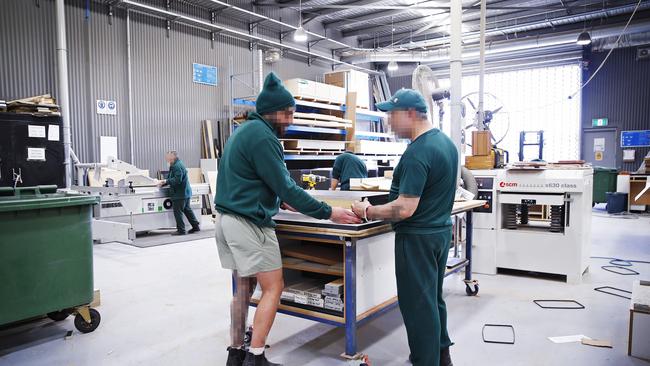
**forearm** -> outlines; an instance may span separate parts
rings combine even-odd
[[[369,206],[366,211],[367,219],[372,220],[400,221],[409,216],[401,203],[396,200],[383,205]]]
[[[338,179],[332,178],[331,181],[331,185],[330,189],[332,190],[336,190],[337,186],[338,188],[338,183],[339,183]]]

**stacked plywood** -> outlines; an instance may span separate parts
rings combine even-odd
[[[56,103],[54,98],[48,94],[10,101],[6,104],[6,108],[9,112],[22,113],[27,113],[39,115],[60,116],[59,106]]]
[[[349,93],[354,92],[357,94],[356,99],[356,106],[360,108],[369,109],[370,105],[369,75],[366,73],[354,70],[339,70],[331,72],[325,73],[324,76],[325,83],[343,88]]]
[[[293,124],[298,125],[302,125],[314,127],[318,127],[335,128],[339,129],[348,128],[352,126],[352,122],[351,120],[329,115],[320,114],[312,113],[307,113],[295,112]]]
[[[353,148],[353,151],[358,154],[379,155],[399,155],[403,154],[407,147],[407,144],[402,142],[389,142],[366,140],[357,140],[352,144]]]
[[[345,101],[345,89],[334,85],[330,85],[304,79],[291,79],[284,81],[284,86],[292,93],[295,98],[311,101],[315,101],[330,104],[342,105]]]
[[[345,141],[321,140],[310,140],[304,139],[286,140],[282,140],[285,152],[299,153],[320,152],[342,152],[345,148]]]

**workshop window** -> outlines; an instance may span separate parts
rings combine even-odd
[[[509,151],[511,162],[518,160],[517,155],[519,151],[519,137],[521,131],[533,131],[544,130],[543,160],[551,161],[579,159],[580,153],[580,93],[571,99],[567,98],[580,88],[581,72],[578,64],[561,66],[526,69],[486,74],[484,85],[486,93],[491,93],[503,103],[504,107],[494,118],[493,131],[495,135],[502,136],[507,126],[506,120],[510,122],[509,129],[504,140],[499,147]],[[463,77],[462,88],[463,95],[478,91],[478,74]],[[473,111],[468,104],[465,125],[471,124]],[[526,155],[528,159],[536,157],[534,147],[526,149]],[[486,96],[486,110],[497,107],[490,105],[490,98]],[[473,95],[473,101],[478,108],[478,95]],[[449,80],[441,80],[441,84],[445,86],[449,85]],[[448,124],[449,113],[446,113],[445,118]],[[471,155],[471,148],[465,153]]]

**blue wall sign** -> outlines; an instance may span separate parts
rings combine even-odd
[[[650,146],[650,130],[639,130],[635,131],[621,131],[621,147],[646,147]]]
[[[195,63],[193,63],[193,82],[213,86],[217,86],[217,67]]]

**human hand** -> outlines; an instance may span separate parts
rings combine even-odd
[[[357,224],[361,223],[361,219],[354,214],[351,210],[338,207],[332,207],[332,212],[330,218],[330,220],[336,223],[345,224]]]
[[[158,181],[156,185],[159,187],[161,187],[165,185],[166,184],[166,180],[162,180]]]
[[[352,206],[352,210],[358,217],[362,218],[367,219],[366,214],[366,209],[372,205],[366,200],[362,200],[364,201],[355,201]]]
[[[280,206],[280,208],[284,210],[288,210],[292,212],[297,212],[297,210],[291,206],[284,202],[282,202]]]

